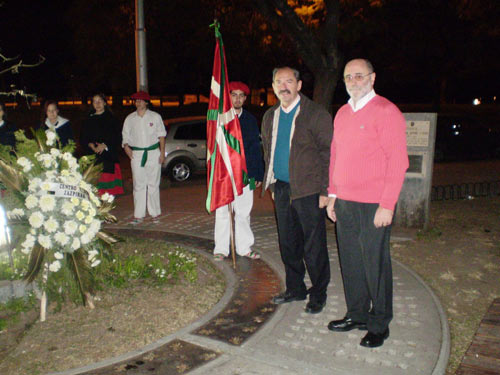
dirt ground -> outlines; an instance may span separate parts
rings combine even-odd
[[[19,324],[32,323],[31,328],[25,331],[24,337],[18,337],[19,342],[17,346],[7,340],[14,338],[7,332],[0,333],[0,346],[10,345],[8,355],[0,359],[0,375],[32,375],[58,371],[79,367],[138,349],[186,326],[204,314],[219,301],[225,289],[223,277],[210,263],[199,259],[198,278],[196,283],[179,282],[178,284],[154,287],[137,282],[133,286],[122,289],[110,289],[98,293],[95,302],[96,308],[92,310],[82,306],[67,302],[60,311],[50,311],[45,322],[38,321],[35,313],[21,320]]]
[[[500,297],[500,197],[493,198],[478,198],[471,200],[431,202],[431,224],[429,230],[419,233],[414,241],[393,244],[392,249],[393,257],[417,272],[433,290],[440,300],[447,315],[451,333],[451,353],[447,374],[453,374],[470,344],[480,322],[493,299]]]

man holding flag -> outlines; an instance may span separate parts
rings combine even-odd
[[[253,204],[253,191],[251,183],[243,188],[243,194],[236,197],[230,205],[223,206],[216,209],[216,218],[214,236],[215,243],[214,258],[218,262],[229,255],[230,237],[230,224],[231,216],[229,210],[234,210],[236,254],[247,257],[251,259],[259,259],[260,255],[250,249],[254,242],[254,236],[250,226],[250,214]],[[256,118],[249,112],[242,107],[245,102],[247,97],[250,93],[249,87],[245,84],[241,82],[230,82],[229,87],[232,105],[239,119],[245,153],[247,169],[249,178],[255,180],[255,187],[259,187],[263,177],[263,162],[261,149],[260,136]]]

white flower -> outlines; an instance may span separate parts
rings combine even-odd
[[[99,253],[97,250],[92,250],[88,252],[88,259],[89,261],[93,261]]]
[[[38,204],[38,199],[36,196],[32,195],[28,195],[25,201],[25,204],[26,208],[31,209],[35,208]]]
[[[56,134],[55,132],[51,130],[47,130],[46,132],[47,140],[46,144],[49,146],[53,146],[56,139]]]
[[[23,172],[29,172],[33,166],[32,162],[28,159],[25,157],[20,157],[17,161],[18,164],[23,167]]]
[[[33,165],[30,161],[29,164],[25,165],[23,168],[23,172],[27,173],[28,172],[32,169]]]
[[[40,189],[47,191],[49,190],[51,186],[50,182],[46,181],[45,181],[43,182],[42,182],[40,187],[42,188]]]
[[[78,206],[80,204],[80,200],[78,198],[74,197],[71,198],[71,203],[75,205],[76,206]]]
[[[28,221],[33,228],[39,228],[43,225],[44,221],[44,217],[42,213],[37,211],[31,214]]]
[[[29,254],[32,248],[33,247],[23,247],[21,250],[22,253],[25,254]]]
[[[57,260],[59,260],[63,259],[64,256],[63,255],[61,252],[56,252],[55,251],[54,256]],[[58,235],[60,233],[59,231]]]
[[[19,166],[25,166],[28,162],[29,164],[29,160],[25,157],[21,157],[17,160],[17,164],[21,165]]]
[[[48,157],[44,159],[42,163],[45,168],[50,168],[52,164],[52,161],[50,157]]]
[[[82,234],[86,232],[87,230],[87,226],[82,224],[81,224],[78,229],[79,229],[80,233],[82,233]]]
[[[25,239],[25,241],[21,244],[22,248],[21,250],[24,254],[28,254],[34,246],[36,238],[33,236],[29,234],[28,234]]]
[[[55,241],[59,243],[59,244],[63,246],[67,245],[70,239],[64,232],[57,232],[54,237]]]
[[[59,157],[61,154],[60,150],[56,148],[52,148],[50,151],[50,154],[54,157]]]
[[[38,237],[38,243],[43,247],[46,249],[50,249],[52,246],[52,242],[50,236],[41,234]]]
[[[81,206],[83,210],[88,211],[90,209],[91,205],[89,201],[85,199],[82,199],[81,204]]]
[[[79,221],[80,219],[80,221],[84,219],[85,215],[80,209],[79,212],[78,210],[75,216]]]
[[[71,247],[74,250],[78,250],[81,246],[80,240],[78,238],[74,238],[72,242]]]
[[[74,206],[70,201],[67,200],[63,203],[61,211],[64,215],[71,216],[72,216],[73,212]]]
[[[111,203],[113,202],[115,198],[114,195],[108,193],[104,193],[101,197],[101,200],[106,202]]]
[[[56,204],[56,200],[54,196],[52,195],[45,195],[41,197],[39,203],[41,210],[45,212],[54,210]]]
[[[57,260],[53,262],[49,265],[49,270],[52,272],[58,272],[61,267],[61,263]]]
[[[93,216],[90,216],[90,215],[86,217],[84,221],[86,225],[87,224],[91,224],[93,221]]]
[[[95,260],[91,265],[91,267],[95,267],[101,263],[101,260]]]
[[[58,229],[59,225],[57,221],[52,216],[47,220],[46,220],[43,226],[48,231],[46,232],[52,233],[56,231]]]
[[[97,233],[100,229],[101,225],[101,221],[97,219],[94,219],[90,226],[90,229],[93,233]]]
[[[63,177],[67,177],[71,175],[70,174],[69,170],[65,169],[64,168],[61,172],[61,174]]]
[[[88,231],[80,237],[81,242],[83,245],[87,244],[91,242],[94,236],[90,231]]]
[[[93,207],[89,209],[88,214],[93,217],[96,215],[96,211]]]
[[[68,235],[73,235],[76,231],[78,228],[78,226],[76,222],[72,220],[65,222],[64,225],[65,233]]]
[[[36,178],[31,179],[29,183],[28,189],[30,192],[34,192],[37,191],[38,188],[41,182],[42,182],[40,178],[36,177]]]
[[[74,158],[72,154],[68,152],[64,152],[66,153],[63,153],[62,158],[67,161]]]
[[[78,166],[78,164],[76,160],[76,159],[72,158],[74,159],[70,159],[66,162],[68,162],[68,167],[72,170],[76,170]]]

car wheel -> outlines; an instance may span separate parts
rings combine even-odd
[[[168,174],[172,181],[182,182],[187,180],[191,177],[193,170],[193,164],[189,159],[185,158],[179,158],[172,161],[169,166],[169,172]]]

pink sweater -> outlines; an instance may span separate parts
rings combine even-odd
[[[377,95],[358,111],[354,112],[349,104],[342,106],[337,113],[334,120],[334,134],[331,146],[331,154],[329,174],[329,194],[336,194],[339,199],[366,203],[378,203],[382,207],[393,210],[397,201],[404,180],[405,172],[409,165],[406,144],[406,123],[402,114],[396,106],[384,97]]]

